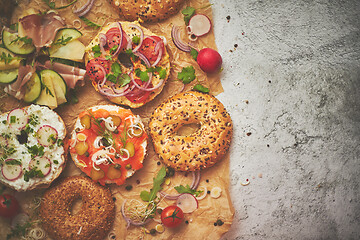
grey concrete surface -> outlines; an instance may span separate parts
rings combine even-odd
[[[232,0],[212,1],[213,5],[216,42],[224,61],[222,77],[222,83],[226,91],[218,96],[229,111],[235,124],[235,131],[231,152],[231,195],[236,212],[232,228],[222,239],[360,239],[360,193],[359,188],[360,176],[360,1],[356,0],[348,1],[268,0]],[[248,186],[240,185],[247,180],[251,181]]]

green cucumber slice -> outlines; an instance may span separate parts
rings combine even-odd
[[[56,94],[54,88],[52,79],[52,75],[58,75],[55,71],[49,70],[42,70],[39,75],[40,75],[41,85],[42,83],[42,89],[39,97],[36,101],[36,103],[40,105],[44,105],[49,107],[52,109],[56,108],[58,106],[57,101]]]
[[[0,73],[0,83],[10,83],[14,82],[17,78],[18,74],[18,69],[16,68],[17,69],[13,69],[1,70]]]
[[[35,46],[32,44],[27,44],[22,40],[16,40],[19,39],[19,38],[17,33],[11,33],[8,31],[4,29],[2,32],[2,41],[6,49],[16,54],[25,55],[29,54],[35,51]]]
[[[41,81],[44,82],[50,82],[51,80],[51,84],[47,84],[52,86],[55,97],[57,104],[58,105],[59,105],[66,102],[67,85],[66,84],[62,77],[56,72],[52,70],[49,69],[43,70],[40,73]]]
[[[33,102],[40,96],[41,90],[41,81],[38,74],[35,72],[32,76],[30,80],[26,83],[25,88],[25,94],[23,100],[28,103]]]

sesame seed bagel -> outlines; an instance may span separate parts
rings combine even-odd
[[[54,187],[46,191],[41,202],[39,214],[42,220],[42,225],[45,231],[54,239],[69,239],[86,240],[90,239],[95,240],[100,240],[104,239],[113,224],[115,213],[115,206],[110,190],[95,183],[87,177],[76,176],[67,178]],[[78,199],[81,199],[82,203],[81,209],[76,214],[72,215],[71,210],[73,202]]]
[[[211,167],[222,158],[229,148],[232,136],[232,121],[228,113],[221,102],[211,95],[193,91],[189,91],[175,95],[160,105],[154,112],[151,117],[149,125],[150,130],[150,134],[153,140],[154,147],[161,160],[168,166],[173,168],[178,171],[195,171]],[[201,124],[199,130],[187,136],[177,136],[177,132],[183,125],[195,123]]]
[[[119,9],[120,14],[123,15],[126,20],[132,21],[140,19],[146,22],[157,22],[168,18],[173,15],[177,13],[183,4],[184,0],[155,0],[151,1],[143,0],[110,0],[110,2],[114,8]]]

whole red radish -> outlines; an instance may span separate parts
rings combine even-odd
[[[210,48],[205,48],[201,50],[200,50],[197,57],[197,62],[200,67],[204,72],[209,73],[214,73],[219,71],[221,67],[222,63],[222,58],[220,54],[215,50]]]

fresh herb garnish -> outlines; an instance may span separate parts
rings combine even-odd
[[[201,191],[196,191],[195,189],[191,189],[189,185],[187,183],[186,187],[182,185],[176,186],[174,187],[177,192],[180,193],[189,193],[196,196],[196,197],[201,193],[203,192]]]
[[[193,66],[187,66],[189,67],[184,67],[180,73],[178,73],[177,78],[181,80],[185,84],[187,84],[191,82],[195,79],[195,70]]]
[[[11,41],[10,44],[10,45],[19,41],[25,42],[23,43],[25,44],[30,44],[28,45],[32,44],[32,39],[27,37],[28,36],[20,37],[18,35],[18,37]]]
[[[2,53],[0,56],[0,61],[4,61],[5,64],[7,64],[14,60],[20,60],[24,59],[24,58],[12,56],[9,52],[6,56],[6,54],[7,53],[3,52]]]
[[[119,46],[118,45],[114,45],[111,49],[110,47],[110,52],[111,54],[115,53]]]
[[[98,45],[96,45],[92,47],[92,51],[94,52],[94,57],[96,58],[100,56],[101,56],[102,53],[101,52],[100,46]]]
[[[162,167],[155,178],[153,178],[153,186],[151,190],[149,191],[142,191],[140,194],[141,199],[146,202],[148,202],[153,201],[156,197],[157,193],[163,188],[161,186],[165,180],[166,172],[166,171],[165,167]]]
[[[43,88],[44,89],[45,89],[46,94],[48,94],[53,97],[54,97],[53,93],[51,91],[48,87],[49,86],[46,86],[42,81],[41,84]]]
[[[44,154],[44,147],[42,146],[34,145],[32,146],[26,146],[28,150],[28,151],[31,155],[32,159],[35,156],[43,156]]]
[[[134,60],[132,61],[136,61],[137,57],[133,52],[132,49],[129,49],[125,50],[125,53],[129,55],[129,57],[130,57]]]
[[[24,181],[28,182],[31,178],[40,177],[38,178],[43,178],[44,176],[44,175],[41,171],[36,168],[33,168],[29,170],[30,171],[25,170],[24,177]]]
[[[193,88],[193,90],[205,93],[208,93],[210,91],[209,88],[207,88],[200,84],[196,84]]]
[[[139,44],[140,42],[140,37],[136,35],[134,37],[133,35],[132,42],[135,44]]]
[[[136,68],[135,71],[135,75],[140,78],[141,81],[144,82],[148,81],[149,80],[149,76],[147,71],[141,71],[141,69],[140,68]]]
[[[184,20],[187,26],[189,23],[189,21],[191,18],[195,13],[195,11],[196,9],[192,7],[189,6],[187,7],[180,12],[184,15]]]
[[[65,36],[61,36],[61,38],[57,39],[54,43],[54,45],[65,45],[70,41],[72,40],[72,37],[70,36],[66,38],[63,37]]]
[[[80,19],[84,21],[84,22],[87,26],[92,27],[96,29],[102,28],[101,27],[101,25],[99,25],[91,21],[83,16],[79,17]]]
[[[192,48],[191,47],[190,54],[195,61],[197,60],[198,52],[198,51]]]
[[[33,223],[29,221],[28,221],[23,224],[16,224],[15,227],[11,228],[11,232],[8,234],[6,239],[8,240],[16,237],[18,239],[25,236],[28,229],[33,226]]]
[[[20,160],[14,159],[10,159],[12,160],[8,160],[4,163],[7,165],[21,165],[22,164]]]
[[[63,6],[57,7],[55,5],[55,1],[53,2],[49,0],[43,0],[44,3],[46,3],[46,5],[52,9],[53,9],[57,10],[66,8],[77,2],[77,0],[73,0],[73,1]]]

